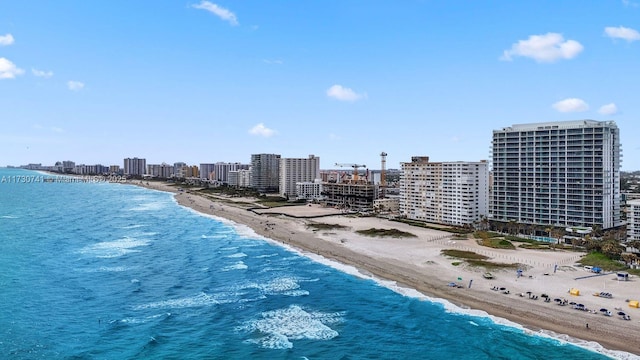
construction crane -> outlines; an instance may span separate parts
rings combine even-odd
[[[353,172],[353,181],[356,182],[358,181],[359,174],[358,173],[358,169],[363,167],[366,168],[366,165],[357,164],[347,163],[336,163],[335,166],[344,167],[351,167],[354,169]]]
[[[381,157],[381,163],[380,184],[380,196],[381,198],[385,198],[386,182],[386,161],[387,153],[383,151],[380,155]]]

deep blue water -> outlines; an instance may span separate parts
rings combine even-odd
[[[516,328],[494,323],[489,318],[448,311],[443,304],[400,294],[372,280],[350,275],[253,235],[248,229],[203,216],[176,204],[171,195],[127,185],[99,183],[31,183],[10,178],[16,175],[40,176],[35,172],[0,168],[0,309],[0,358],[13,359],[55,358],[94,359],[162,358],[169,359],[471,359],[600,359],[606,356],[552,339],[529,335]]]

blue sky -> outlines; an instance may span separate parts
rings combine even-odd
[[[339,0],[317,1],[118,1],[15,1],[0,2],[0,165],[69,160],[87,164],[121,164],[124,157],[146,157],[148,163],[249,162],[251,153],[277,153],[285,157],[321,156],[321,168],[333,168],[335,162],[367,164],[370,169],[380,168],[380,151],[388,152],[387,168],[395,168],[415,155],[427,155],[434,161],[475,161],[489,158],[492,130],[519,123],[584,119],[613,120],[620,126],[623,153],[622,170],[640,170],[639,92],[640,86],[640,0],[564,1],[372,1]]]

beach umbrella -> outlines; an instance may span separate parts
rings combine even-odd
[[[603,312],[608,312],[608,309],[604,308],[602,308],[598,311]]]
[[[554,301],[556,302],[560,302],[563,300],[559,298],[555,298]]]
[[[619,311],[617,314],[621,316],[625,316],[627,314],[623,313],[625,312]]]
[[[570,302],[569,301],[569,305],[576,305],[576,302],[572,302],[574,301]]]
[[[539,295],[544,298],[548,298],[549,296],[548,295],[543,293],[544,294]]]

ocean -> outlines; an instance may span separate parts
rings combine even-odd
[[[627,356],[623,353],[607,352],[594,343],[578,343],[534,334],[504,320],[492,318],[480,312],[458,308],[443,300],[436,299],[358,273],[355,269],[285,247],[255,234],[247,227],[195,212],[178,205],[171,194],[114,183],[41,182],[41,173],[17,169],[0,169],[0,309],[0,359],[425,359],[601,359]]]

